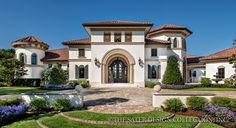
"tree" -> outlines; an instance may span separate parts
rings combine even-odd
[[[171,56],[168,58],[167,65],[162,81],[163,84],[182,84],[184,83],[183,80],[179,67],[177,58],[175,56]]]
[[[0,80],[1,82],[5,82],[8,86],[12,85],[12,81],[13,83],[14,79],[17,79],[26,74],[27,70],[24,69],[24,64],[16,59],[14,58],[15,54],[14,50],[10,49],[6,50],[5,49],[1,49],[0,52]]]
[[[67,82],[68,78],[68,72],[67,70],[63,70],[58,64],[56,65],[52,68],[49,68],[43,71],[45,72],[42,73],[42,78],[44,82],[45,80],[45,84],[65,84]]]

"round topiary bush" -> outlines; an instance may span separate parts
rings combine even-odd
[[[180,99],[176,98],[170,98],[172,99],[167,99],[164,103],[166,109],[172,111],[176,112],[179,111],[183,111],[185,109],[184,105]]]
[[[206,98],[202,97],[192,96],[193,97],[188,97],[187,99],[187,103],[186,103],[189,108],[195,110],[203,110],[205,105],[209,102],[208,101]]]
[[[150,88],[154,88],[155,84],[156,85],[154,82],[149,81],[147,83],[147,87]]]
[[[54,110],[62,111],[66,111],[70,109],[70,101],[66,99],[57,99],[52,102],[52,106]]]
[[[46,99],[40,98],[36,98],[38,99],[33,99],[30,104],[30,110],[33,111],[40,111],[45,110],[49,108],[49,103]]]
[[[163,84],[171,84],[182,85],[184,83],[183,78],[180,71],[179,67],[178,60],[175,56],[171,56],[168,58],[167,65],[162,81]]]

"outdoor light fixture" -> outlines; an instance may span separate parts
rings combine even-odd
[[[138,61],[141,68],[142,67],[144,66],[144,63],[142,59],[140,57]]]
[[[97,58],[96,57],[94,61],[96,66],[99,67],[100,67],[101,64]]]

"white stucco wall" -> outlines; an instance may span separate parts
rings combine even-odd
[[[78,59],[79,57],[79,50],[78,52],[79,48],[69,48],[69,59]],[[89,48],[85,48],[85,58],[90,59],[91,57],[91,49]]]
[[[225,68],[225,78],[228,78],[235,73],[234,70],[235,69],[231,67],[234,65],[230,64],[228,63],[230,62],[219,62],[215,63],[206,63],[206,77],[211,78],[209,79],[214,79],[216,78],[212,76],[217,74],[216,73],[218,72],[218,67],[220,66],[224,66]],[[219,82],[222,83],[222,82],[223,81]]]
[[[75,78],[77,77],[75,76],[76,74],[75,66],[78,65],[76,66],[84,65],[84,66],[88,65],[88,80],[91,81],[91,76],[93,73],[93,71],[91,69],[91,62],[69,62],[69,80],[79,80]]]
[[[144,53],[144,44],[140,44],[140,45],[104,45],[93,45],[91,46],[92,54],[91,60],[95,60],[96,57],[101,63],[103,56],[108,52],[108,51],[119,48],[119,49],[123,49],[129,52],[133,57],[135,61],[134,70],[134,83],[140,84],[138,83],[144,84],[144,70],[145,68],[140,67],[138,63],[138,59],[141,58],[144,62],[145,64]],[[95,65],[94,62],[95,61],[92,61],[91,66],[92,69],[91,82],[97,83],[101,83],[101,66],[100,68]]]
[[[200,83],[201,77],[205,77],[204,71],[205,73],[206,69],[204,68],[193,68],[195,69],[191,69],[192,77],[188,79],[191,79],[191,83]],[[193,77],[193,72],[196,71],[196,77]],[[189,75],[189,72],[186,74]]]
[[[16,51],[15,55],[16,53],[16,58],[19,59],[19,55],[22,53],[26,55],[26,58],[25,69],[28,70],[26,75],[25,75],[21,78],[28,78],[37,79],[41,78],[41,74],[45,67],[44,66],[43,62],[40,60],[45,56],[45,52],[43,50],[31,48],[16,48],[15,51]],[[31,56],[33,53],[37,54],[37,64],[35,65],[31,65]]]

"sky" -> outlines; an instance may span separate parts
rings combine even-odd
[[[140,21],[146,21],[153,22],[154,24],[153,28],[166,24],[172,24],[185,26],[194,33],[187,38],[187,53],[194,55],[207,55],[232,46],[233,41],[236,37],[236,0],[0,0],[0,48],[11,48],[11,42],[29,35],[34,36],[47,43],[50,45],[50,49],[63,48],[62,41],[77,39],[88,37],[88,35],[82,25],[83,22],[85,22],[119,20]]]

